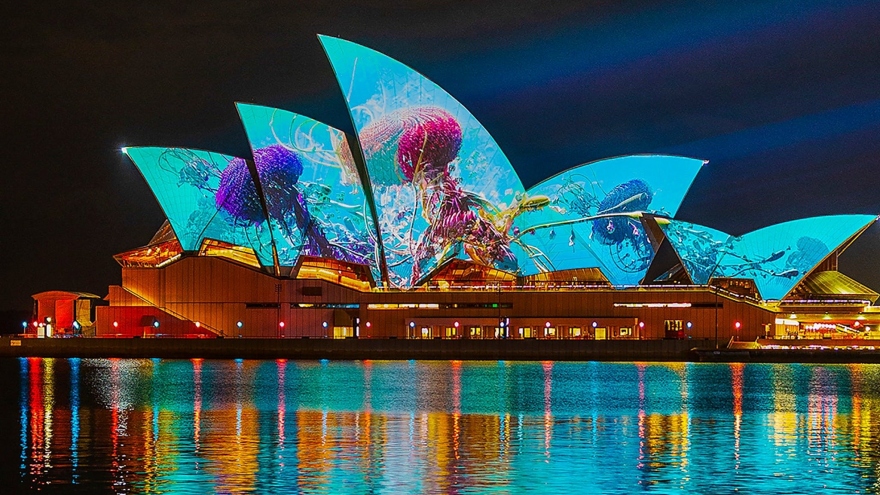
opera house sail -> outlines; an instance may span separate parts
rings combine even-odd
[[[127,147],[123,151],[141,172],[168,220],[147,245],[115,256],[122,267],[122,284],[110,287],[109,305],[96,308],[98,335],[174,335],[335,338],[537,338],[612,339],[756,337],[822,328],[853,329],[880,325],[880,313],[870,308],[879,295],[837,271],[837,257],[877,219],[872,215],[841,215],[796,219],[736,236],[680,219],[678,210],[705,163],[701,159],[655,154],[620,156],[574,166],[526,189],[493,137],[462,104],[434,83],[402,63],[366,47],[338,38],[319,36],[349,111],[354,135],[288,110],[247,103],[236,103],[251,154],[245,158],[180,147]]]

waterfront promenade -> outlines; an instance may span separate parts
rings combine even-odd
[[[713,340],[551,340],[529,339],[494,340],[402,339],[119,339],[100,338],[45,339],[0,337],[0,357],[158,358],[253,359],[420,360],[605,361],[685,362],[690,361],[841,363],[880,363],[880,341],[855,340],[851,341],[834,340],[792,341],[761,340],[749,343],[738,342],[728,348],[728,342],[723,342],[717,350]]]
[[[0,357],[158,358],[257,359],[346,359],[397,360],[406,359],[429,360],[618,361],[686,361],[694,359],[689,350],[696,346],[713,347],[715,342],[687,340],[621,340],[617,341],[513,339],[509,340],[385,339],[180,339],[170,338],[148,339],[76,338],[64,339],[0,338]]]

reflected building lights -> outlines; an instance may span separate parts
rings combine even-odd
[[[741,460],[740,455],[740,440],[742,417],[743,381],[743,369],[744,365],[741,363],[731,363],[733,404],[734,428],[734,452],[735,464],[734,469],[739,469]]]
[[[21,359],[16,367],[23,385],[16,408],[22,479],[33,488],[51,484],[94,483],[94,466],[100,466],[106,482],[115,491],[152,493],[180,491],[182,482],[203,482],[206,492],[238,492],[283,486],[302,492],[457,492],[476,485],[501,491],[516,491],[540,483],[552,491],[562,479],[587,480],[599,491],[609,491],[608,472],[636,469],[639,486],[665,492],[714,491],[721,485],[694,479],[694,473],[716,468],[721,483],[742,488],[741,478],[761,472],[786,475],[812,468],[814,475],[799,480],[806,492],[829,472],[869,489],[877,474],[878,447],[874,433],[880,408],[876,385],[880,372],[871,366],[789,366],[732,364],[472,363],[331,362],[324,365],[291,361],[251,362]],[[752,395],[754,383],[768,383],[768,394]],[[598,457],[615,460],[615,471],[604,468]],[[728,397],[732,403],[726,409],[717,407],[717,397]],[[352,384],[345,390],[332,387],[335,382]],[[69,396],[60,387],[70,385]]]
[[[544,456],[549,463],[550,455],[550,449],[552,437],[553,425],[552,400],[552,378],[553,362],[546,361],[542,363],[544,386],[543,390],[544,394]]]
[[[278,360],[276,363],[276,369],[278,386],[277,391],[278,402],[277,419],[278,436],[277,443],[279,451],[278,458],[279,466],[283,469],[284,463],[283,453],[285,444],[285,414],[286,410],[285,387],[286,365],[286,360]]]
[[[193,398],[193,434],[194,450],[196,453],[200,452],[201,444],[201,424],[202,402],[202,359],[192,359],[194,400]]]
[[[78,447],[80,428],[79,423],[80,389],[79,379],[80,359],[76,358],[72,358],[68,360],[70,369],[70,448],[72,471],[72,482],[75,484],[79,475],[77,470],[79,463],[79,451]]]
[[[28,396],[29,392],[28,379],[30,375],[29,364],[29,358],[19,358],[20,374],[20,469],[23,473],[27,466],[28,454],[28,423],[30,412],[28,405]]]

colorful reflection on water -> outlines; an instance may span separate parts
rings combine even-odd
[[[556,493],[576,491],[596,493],[674,492],[733,493],[877,492],[880,463],[880,366],[503,362],[254,361],[21,359],[0,361],[5,376],[19,376],[18,399],[0,402],[2,417],[18,428],[17,446],[19,470],[14,480],[22,489],[80,488],[89,492],[184,493],[292,492],[309,493]]]

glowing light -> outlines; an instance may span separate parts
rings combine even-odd
[[[366,327],[369,328],[371,327],[371,322],[367,321],[369,322],[366,322]]]
[[[412,320],[409,324],[410,328],[414,328],[415,326],[414,320],[413,322]]]
[[[593,321],[591,325],[592,325],[593,328],[597,328],[598,324],[596,321]]]
[[[737,330],[740,329],[741,325],[742,324],[738,321],[736,321],[734,325]]]
[[[22,324],[22,328],[25,329],[27,328],[28,324],[28,322],[27,321],[23,321]]]
[[[328,327],[328,324],[325,320],[322,324],[323,328],[327,329],[326,328]]]
[[[38,321],[34,321],[33,324],[34,328],[37,328],[39,325]],[[115,321],[114,324],[115,326]]]
[[[116,328],[118,328],[119,325],[117,321],[114,321],[113,323],[113,327]],[[36,321],[35,324],[36,326]]]
[[[238,320],[236,324],[237,328],[241,329],[243,326],[243,322]]]
[[[632,308],[688,308],[692,307],[692,303],[684,302],[686,303],[667,302],[669,303],[613,303],[613,307]]]
[[[639,328],[644,328],[645,324],[644,326],[644,322],[639,322]]]
[[[459,322],[457,321],[454,322],[454,327],[457,328],[459,327]]]
[[[545,324],[545,328],[550,328],[551,326],[551,324],[548,320]]]
[[[280,323],[278,324],[280,328],[284,328],[285,326],[285,322],[281,321],[282,322],[278,322]]]
[[[693,322],[689,321],[686,324],[686,325],[688,329],[692,328],[692,323]]]
[[[195,325],[196,328],[200,328],[201,324],[198,320],[197,322],[196,320]]]
[[[160,326],[160,322],[158,320],[154,320],[153,324],[154,328],[159,328]]]

